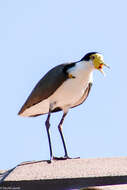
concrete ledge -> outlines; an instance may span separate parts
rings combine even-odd
[[[52,161],[52,163],[48,163],[47,161],[43,161],[33,162],[22,163],[15,168],[7,175],[6,176],[1,184],[1,186],[11,187],[12,186],[17,187],[21,187],[21,189],[35,189],[57,190],[74,189],[78,189],[83,187],[94,186],[110,185],[121,184],[127,184],[127,157],[123,157],[119,158],[107,158],[85,159],[76,159],[62,160]]]

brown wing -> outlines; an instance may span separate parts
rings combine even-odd
[[[71,63],[69,64],[62,64],[57,66],[52,69],[40,80],[32,91],[31,93],[22,107],[18,114],[20,115],[22,113],[28,108],[38,103],[52,95],[56,90],[64,81],[68,79],[67,69],[74,66],[75,64],[76,63]]]
[[[87,98],[89,94],[90,90],[92,86],[92,83],[89,83],[88,86],[85,91],[83,95],[79,100],[79,101],[74,104],[76,105],[72,105],[74,106],[71,108],[73,108],[83,103]]]

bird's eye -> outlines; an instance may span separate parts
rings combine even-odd
[[[94,56],[91,57],[93,61],[95,58],[95,56]]]

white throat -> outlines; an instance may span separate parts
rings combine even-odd
[[[94,66],[92,62],[93,61],[80,61],[82,62],[77,62],[75,66],[76,67],[73,67],[69,69],[69,73],[70,73],[76,77],[80,79],[79,80],[83,81],[92,82],[93,82],[93,74]]]

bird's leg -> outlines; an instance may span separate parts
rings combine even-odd
[[[51,142],[49,130],[50,126],[50,122],[49,122],[51,114],[50,109],[45,123],[45,124],[47,132],[49,145],[50,153],[50,162],[53,156],[52,151],[52,149]]]
[[[65,158],[69,158],[67,151],[67,150],[64,138],[62,131],[62,126],[64,119],[67,114],[67,112],[65,112],[65,114],[64,112],[61,120],[58,126],[59,131],[62,141],[64,149],[65,154],[64,158],[67,159]]]
[[[62,141],[64,149],[65,154],[64,157],[59,157],[61,158],[55,157],[53,157],[53,159],[58,160],[73,159],[68,156],[68,155],[66,146],[64,138],[62,131],[62,126],[64,119],[68,112],[64,112],[64,113],[60,122],[58,126],[58,127]],[[74,158],[76,159],[80,158],[78,157]]]

